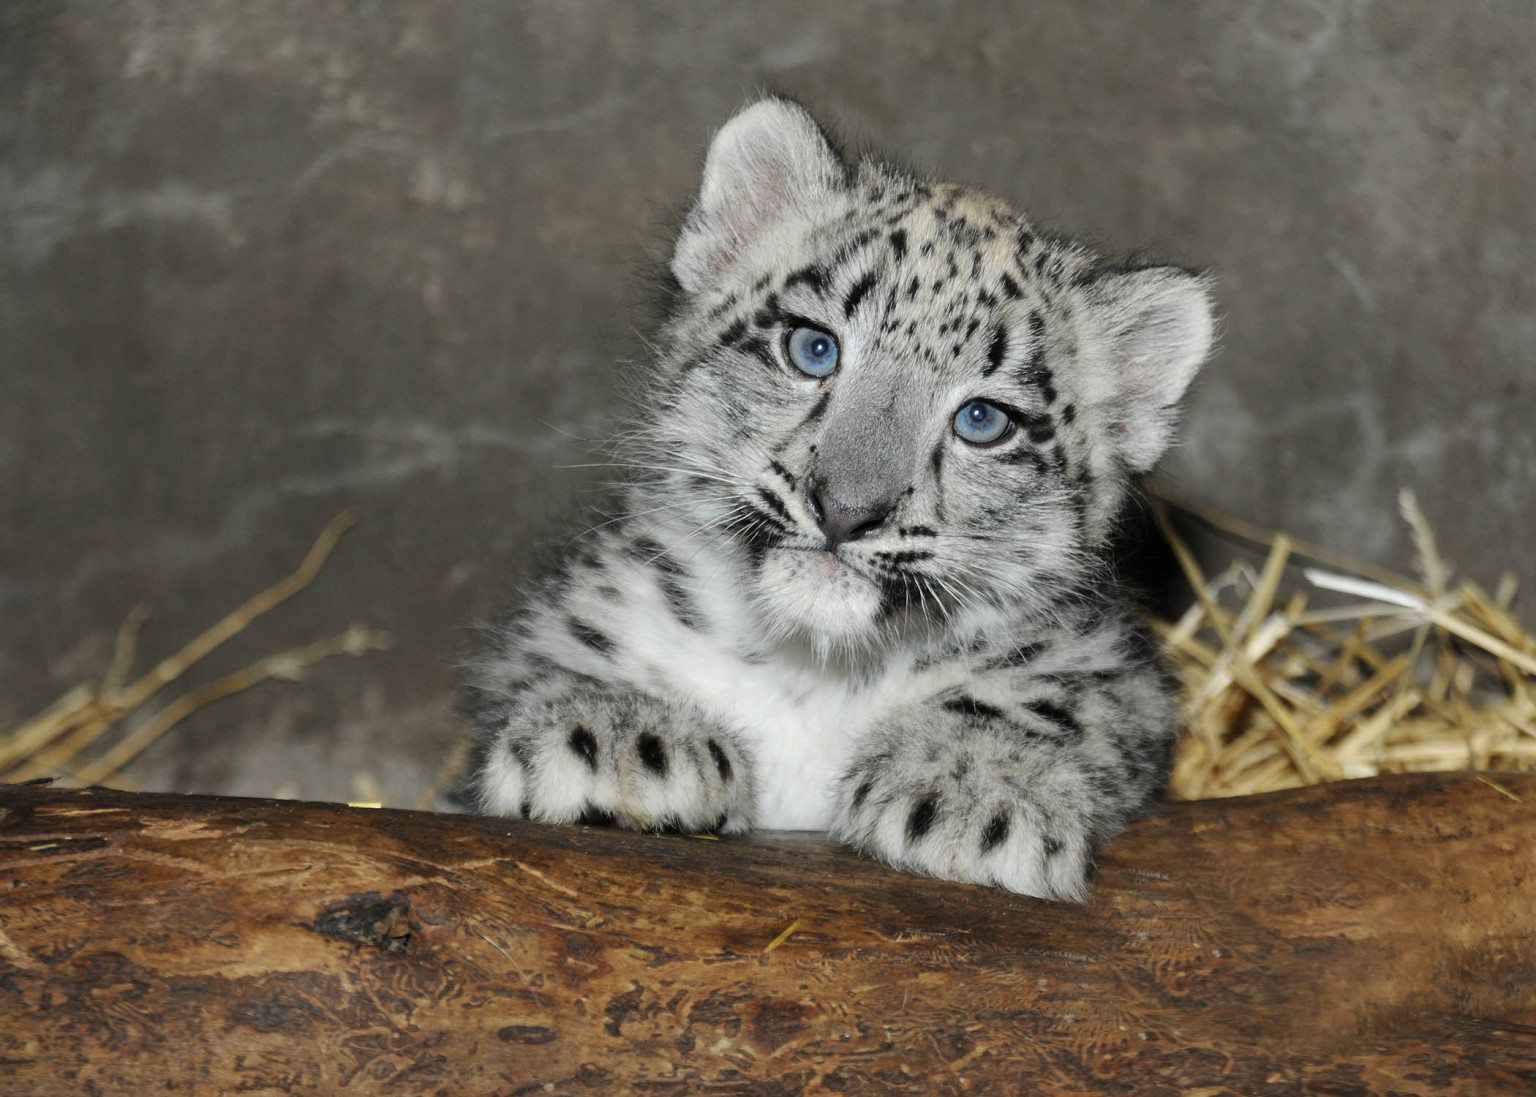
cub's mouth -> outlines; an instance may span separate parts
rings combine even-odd
[[[820,649],[852,646],[869,637],[879,622],[884,602],[880,584],[847,559],[820,546],[775,547],[764,554],[754,580],[754,601],[768,628],[782,637],[803,635]]]
[[[852,554],[812,543],[810,538],[800,538],[780,545],[764,556],[765,569],[773,557],[782,557],[776,572],[785,580],[822,588],[827,596],[832,598],[845,597],[851,590],[862,587],[880,587],[879,575],[873,573],[865,561],[854,558]]]
[[[853,573],[854,570],[847,561],[838,556],[835,550],[822,550],[814,553],[811,571],[815,576],[828,582],[836,582],[844,573]]]

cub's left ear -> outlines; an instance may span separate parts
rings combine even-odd
[[[754,243],[795,212],[808,213],[845,187],[846,167],[814,118],[802,106],[785,99],[766,97],[740,111],[715,135],[708,154],[699,195],[681,230],[672,259],[673,273],[683,290],[694,294],[727,271]]]
[[[1175,406],[1210,351],[1214,335],[1214,319],[1207,278],[1175,267],[1156,267],[1105,274],[1088,287],[1105,338],[1107,381],[1102,400],[1114,441],[1126,463],[1137,472],[1149,471],[1170,443],[1176,414]]]

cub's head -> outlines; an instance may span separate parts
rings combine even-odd
[[[646,453],[674,522],[686,522],[697,537],[732,546],[744,564],[762,623],[771,633],[806,636],[824,651],[872,643],[897,621],[971,622],[1042,612],[1093,576],[1133,476],[1150,469],[1169,443],[1176,403],[1210,349],[1214,321],[1204,279],[1176,267],[1111,267],[1080,247],[1042,236],[1008,205],[964,187],[923,181],[876,161],[849,168],[809,114],[788,100],[765,99],[740,112],[714,137],[698,197],[677,239],[671,265],[681,293],[660,347],[662,377],[651,389]]]

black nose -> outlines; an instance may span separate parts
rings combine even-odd
[[[808,508],[827,539],[826,551],[833,551],[839,544],[855,541],[874,535],[884,528],[890,516],[892,506],[883,502],[852,506],[842,503],[814,475],[806,480],[806,500]]]

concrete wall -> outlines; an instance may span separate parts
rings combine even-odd
[[[1014,197],[1043,222],[1122,249],[1145,248],[1217,271],[1226,319],[1222,351],[1192,397],[1184,443],[1166,469],[1183,489],[1231,512],[1391,564],[1407,554],[1392,508],[1399,483],[1416,487],[1454,562],[1488,582],[1509,566],[1536,583],[1536,393],[1531,382],[1536,330],[1536,23],[1529,1],[1447,4],[1416,0],[1235,0],[1229,3],[673,3],[396,0],[246,4],[218,0],[8,1],[0,8],[0,727],[104,666],[118,620],[138,602],[154,608],[145,657],[161,655],[295,563],[326,518],[352,506],[363,520],[317,585],[210,661],[209,674],[361,619],[397,633],[393,652],[324,666],[301,685],[270,686],[199,714],[133,771],[153,787],[268,794],[284,783],[309,796],[347,796],[350,774],[371,771],[392,801],[408,802],[455,732],[448,705],[465,624],[503,599],[525,573],[538,536],[600,472],[575,470],[610,423],[614,362],[642,351],[632,329],[647,267],[690,193],[707,135],[758,87],[794,92],[855,139]]]

